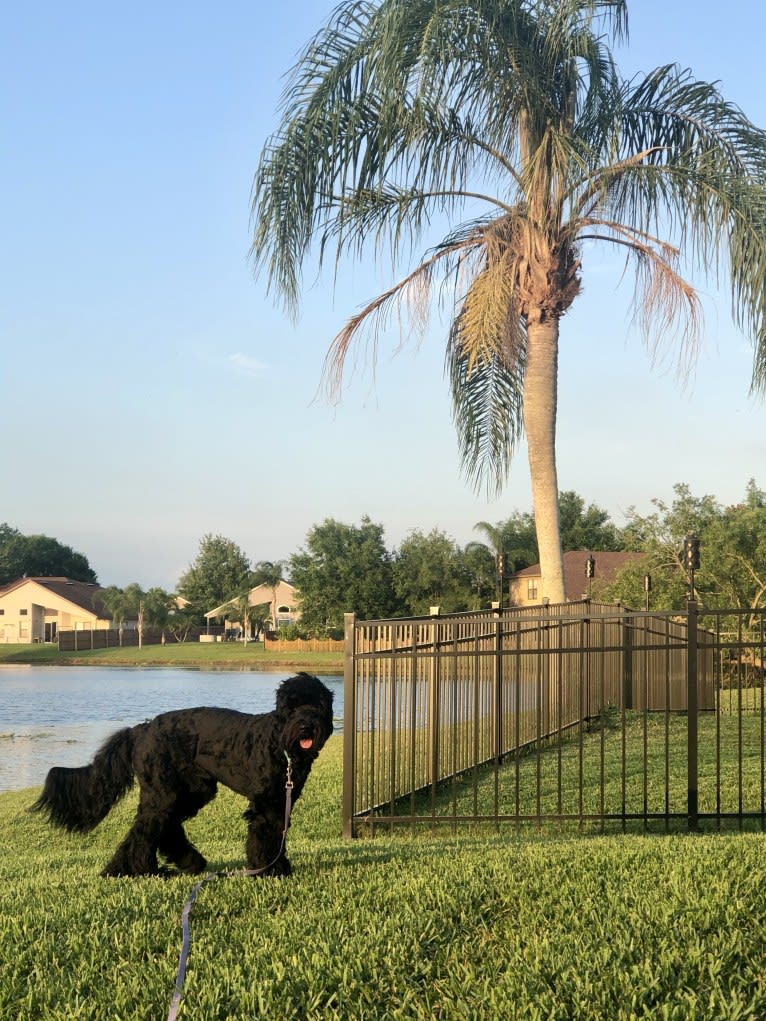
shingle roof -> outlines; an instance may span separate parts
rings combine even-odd
[[[72,580],[64,577],[26,577],[12,583],[4,588],[0,589],[0,594],[5,594],[29,582],[34,582],[59,597],[65,599],[79,607],[100,616],[107,617],[104,613],[97,596],[103,591],[102,587],[96,584]]]
[[[563,556],[565,596],[567,600],[579,600],[587,590],[586,562],[591,555],[595,561],[595,580],[607,583],[611,583],[619,572],[629,563],[641,557],[641,553],[580,550],[566,552]],[[540,563],[522,569],[514,574],[512,578],[541,577]]]

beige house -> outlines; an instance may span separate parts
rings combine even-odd
[[[102,588],[95,584],[75,581],[60,577],[33,577],[21,579],[0,589],[0,643],[21,643],[56,642],[58,630],[107,629],[112,626],[110,616],[99,607],[97,597]]]
[[[594,570],[593,583],[610,584],[624,567],[633,560],[639,558],[641,554],[633,552],[614,552],[580,550],[563,553],[565,598],[568,602],[581,600],[589,595],[589,581],[586,571],[588,558],[592,558],[594,562]],[[510,576],[509,583],[510,602],[512,606],[521,606],[541,604],[541,572],[540,565],[536,564],[526,568]]]
[[[269,604],[269,616],[268,629],[275,631],[282,627],[297,623],[301,615],[298,604],[299,600],[297,590],[292,584],[280,579],[275,589],[267,585],[259,585],[250,590],[248,597],[249,606],[257,606],[263,604]],[[217,619],[224,619],[239,627],[239,622],[228,616],[227,611],[232,605],[233,601],[229,601],[204,614],[208,624]]]

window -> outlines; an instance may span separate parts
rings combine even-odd
[[[532,601],[537,600],[538,594],[538,583],[537,579],[530,579],[528,582],[528,589],[527,598]]]
[[[20,616],[27,616],[28,614],[28,609],[24,608],[19,611]]]
[[[0,608],[0,616],[4,615],[5,611],[4,608]]]

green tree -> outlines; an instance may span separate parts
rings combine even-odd
[[[497,586],[495,558],[490,550],[485,544],[478,542],[469,542],[462,551],[462,557],[471,592],[467,607],[472,610],[487,608],[492,600],[498,598],[496,592]]]
[[[208,533],[200,540],[199,551],[195,560],[178,581],[178,593],[189,602],[191,610],[199,619],[206,612],[227,601],[250,585],[250,566],[248,558],[236,543],[222,536]]]
[[[43,535],[24,535],[4,523],[0,528],[0,585],[7,584],[24,577],[66,577],[73,580],[97,584],[97,576],[90,566],[85,556],[53,538]]]
[[[653,499],[654,512],[645,516],[639,515],[634,508],[629,508],[623,535],[628,550],[644,553],[644,559],[625,568],[612,585],[599,590],[599,597],[618,600],[638,609],[644,605],[643,577],[648,573],[652,580],[651,606],[661,609],[683,609],[689,592],[689,581],[682,554],[684,537],[692,533],[702,538],[703,546],[707,532],[721,516],[722,510],[714,496],[695,497],[687,484],[675,484],[674,489],[675,499],[669,504],[659,499]],[[695,575],[695,593],[704,602],[710,602],[716,587],[709,558],[704,555],[701,568]]]
[[[439,605],[442,612],[452,612],[468,609],[472,601],[472,587],[473,579],[467,566],[463,552],[454,540],[438,529],[434,529],[426,535],[422,531],[415,529],[403,540],[395,554],[393,564],[393,577],[394,591],[408,614],[417,615],[428,614],[430,606]]]
[[[144,627],[153,627],[164,628],[168,623],[170,616],[175,610],[175,596],[158,587],[154,587],[145,592],[138,583],[132,583],[124,588],[110,586],[101,590],[98,595],[99,601],[103,608],[111,614],[114,626],[122,632],[126,621],[136,621],[139,639],[139,648],[143,643]]]
[[[527,514],[516,512],[511,517],[493,524],[486,521],[477,522],[473,529],[485,537],[484,545],[496,556],[501,553],[507,553],[509,560],[509,569],[512,573],[537,562],[539,558],[533,517]]]
[[[562,547],[564,551],[584,549],[618,551],[624,548],[621,532],[611,521],[608,513],[594,504],[586,506],[583,498],[573,491],[564,491],[559,494],[559,515]],[[500,553],[507,553],[509,560],[509,572],[513,573],[539,562],[539,556],[534,518],[531,514],[517,512],[507,519],[493,524],[486,521],[477,522],[473,529],[485,537],[484,545],[495,556]]]
[[[396,607],[392,584],[391,557],[384,544],[384,529],[365,516],[359,526],[349,525],[328,518],[308,532],[304,546],[289,559],[290,576],[300,595],[301,625],[323,636],[328,629],[342,629],[344,612],[354,612],[362,619],[389,617]]]
[[[121,629],[130,617],[131,613],[131,608],[129,600],[122,588],[115,586],[109,586],[102,589],[98,595],[98,600],[102,608],[110,614],[114,627]]]
[[[731,607],[738,608],[766,606],[766,493],[757,486],[754,480],[749,481],[744,502],[726,508],[708,524],[701,536],[701,560],[712,591],[705,601],[720,608]]]
[[[252,574],[252,586],[266,585],[270,590],[272,598],[270,603],[273,610],[273,617],[272,626],[276,628],[277,610],[277,588],[284,575],[286,567],[285,560],[261,561],[255,564]]]
[[[559,509],[562,545],[564,552],[571,550],[619,551],[624,548],[623,540],[620,530],[611,522],[608,512],[590,503],[586,508],[584,499],[572,491],[564,491],[559,494]]]
[[[684,374],[698,334],[700,302],[680,260],[701,273],[729,274],[734,320],[754,341],[753,388],[766,386],[766,244],[764,188],[766,136],[716,89],[673,64],[626,81],[620,74],[611,48],[627,38],[627,1],[620,0],[343,0],[300,57],[285,95],[282,124],[264,147],[253,188],[253,264],[293,312],[297,309],[302,265],[311,252],[335,268],[345,255],[359,259],[388,247],[395,267],[426,240],[434,221],[446,216],[452,227],[416,266],[350,318],[328,353],[327,381],[338,386],[347,352],[356,337],[371,329],[373,341],[402,305],[414,310],[414,325],[425,322],[430,292],[440,283],[455,290],[446,354],[463,467],[473,483],[501,488],[522,432],[526,434],[544,596],[558,604],[564,597],[555,448],[560,321],[580,292],[583,243],[609,244],[635,271],[634,307],[649,344],[679,340],[679,371]]]

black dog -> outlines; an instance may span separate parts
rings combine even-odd
[[[288,762],[291,770],[293,802],[299,797],[318,753],[332,732],[332,692],[316,677],[303,673],[284,681],[277,690],[275,711],[256,716],[224,708],[194,708],[163,713],[146,723],[118,731],[100,748],[90,765],[78,768],[53,767],[48,773],[42,793],[31,809],[46,812],[51,822],[70,831],[91,831],[138,779],[140,790],[139,806],[133,825],[102,873],[105,877],[159,874],[157,852],[186,873],[201,873],[207,861],[188,839],[182,825],[216,796],[218,781],[248,798],[246,855],[248,866],[272,875],[290,875],[291,869],[284,846],[285,800]]]

